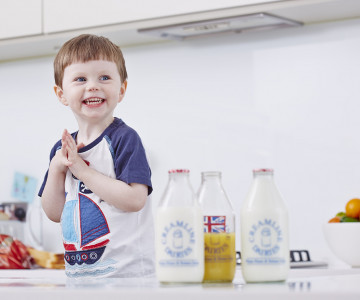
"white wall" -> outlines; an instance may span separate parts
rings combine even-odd
[[[360,105],[358,98],[360,91],[359,77],[360,61],[360,20],[341,22],[251,34],[236,35],[182,42],[173,42],[127,48],[123,49],[127,64],[129,79],[127,95],[115,113],[140,133],[152,163],[154,188],[153,199],[155,203],[159,200],[167,182],[167,170],[173,168],[190,168],[193,187],[198,190],[201,171],[218,170],[223,171],[223,184],[238,214],[252,179],[252,169],[262,167],[274,167],[276,182],[289,208],[290,218],[291,249],[309,249],[313,260],[328,260],[332,263],[337,263],[328,249],[322,234],[322,224],[343,208],[349,199],[360,195],[359,149]],[[2,200],[9,200],[13,173],[17,170],[37,177],[41,181],[48,164],[49,151],[65,127],[72,131],[76,129],[76,124],[70,112],[57,101],[52,90],[52,57],[5,63],[0,65],[2,107],[0,111],[1,129],[0,187],[3,192]],[[48,249],[56,249],[47,242]]]

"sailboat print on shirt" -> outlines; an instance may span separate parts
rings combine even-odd
[[[66,202],[63,210],[61,226],[62,226],[63,236],[65,251],[65,259],[70,265],[93,264],[99,260],[105,250],[105,246],[110,240],[103,237],[110,233],[110,231],[105,217],[99,206],[90,198],[81,193],[78,193],[78,200],[71,200]]]

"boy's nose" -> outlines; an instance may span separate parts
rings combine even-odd
[[[90,81],[88,81],[87,88],[88,91],[92,91],[100,89],[99,88],[97,84],[97,83]]]

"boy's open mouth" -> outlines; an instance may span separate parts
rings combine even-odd
[[[105,99],[99,98],[90,98],[83,100],[83,103],[87,105],[98,105],[105,101]]]

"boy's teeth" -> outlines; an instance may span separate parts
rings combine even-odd
[[[100,98],[93,98],[91,99],[85,100],[84,102],[89,105],[90,104],[98,104],[102,102],[104,100]]]

